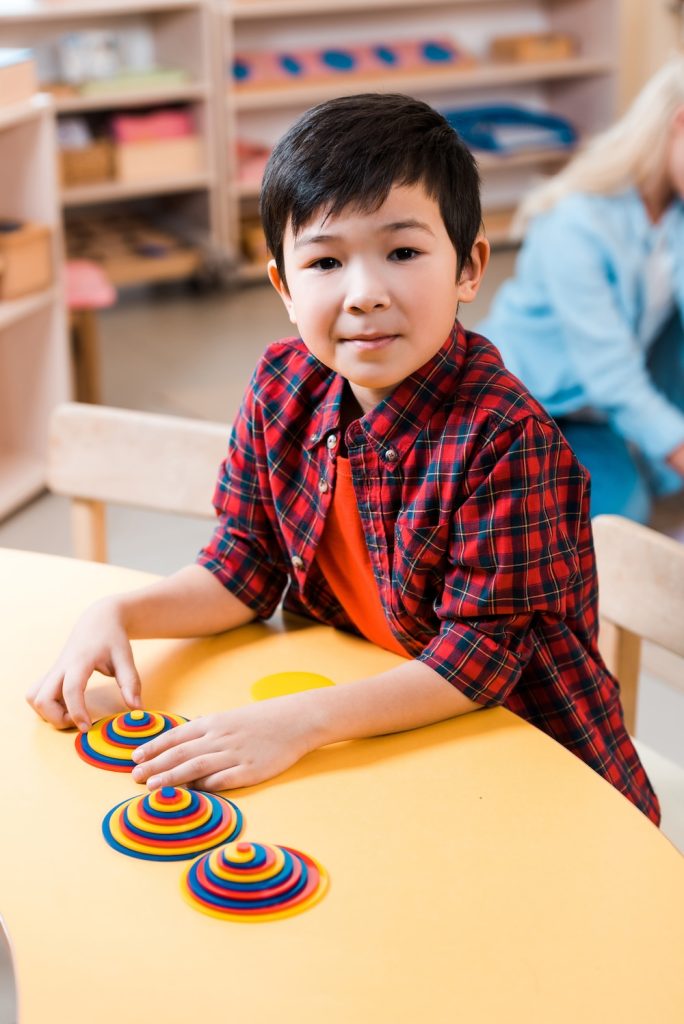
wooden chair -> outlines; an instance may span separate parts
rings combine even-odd
[[[637,692],[642,640],[647,640],[684,659],[684,545],[651,529],[619,516],[603,515],[595,518],[592,523],[595,543],[599,582],[600,648],[607,665],[621,683],[623,709],[628,729],[633,735],[635,730]]]
[[[642,639],[648,642],[648,667],[651,671],[653,651],[665,649],[675,656],[667,667],[671,674],[673,665],[677,666],[677,684],[681,685],[684,650],[684,545],[653,530],[619,516],[605,515],[596,517],[592,522],[598,567],[600,628],[599,644],[607,665],[620,681],[626,722],[629,732],[634,735]],[[641,760],[660,800],[662,815],[661,830],[684,854],[684,768],[637,739],[635,743]]]
[[[212,496],[220,462],[226,455],[229,428],[224,424],[79,403],[66,403],[57,407],[51,418],[48,455],[48,486],[55,493],[72,498],[72,528],[75,554],[79,557],[102,562],[107,561],[105,503],[122,504],[213,519]]]

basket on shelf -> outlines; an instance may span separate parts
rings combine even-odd
[[[66,187],[93,183],[114,179],[114,149],[111,141],[107,139],[95,139],[87,146],[80,149],[60,149],[60,165],[62,185]]]

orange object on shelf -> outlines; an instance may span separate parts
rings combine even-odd
[[[172,138],[150,139],[137,142],[116,144],[115,153],[116,178],[122,182],[137,182],[155,179],[171,179],[199,173],[203,170],[204,160],[202,141],[197,135]]]
[[[62,148],[59,153],[62,185],[66,187],[84,184],[90,184],[110,180],[114,177],[114,152],[112,144],[108,139],[96,139],[84,148],[70,149]]]
[[[494,60],[521,62],[528,62],[566,59],[575,55],[578,50],[577,43],[573,36],[567,33],[554,32],[533,33],[496,37],[490,42],[490,55]]]
[[[0,220],[0,299],[4,300],[17,298],[44,289],[53,281],[52,235],[49,227],[44,225]]]

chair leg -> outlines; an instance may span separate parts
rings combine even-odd
[[[96,314],[92,309],[72,311],[70,319],[74,373],[74,388],[77,401],[93,404],[101,404],[99,344]]]
[[[105,518],[106,514],[105,506],[102,502],[79,499],[72,499],[72,537],[75,555],[79,558],[103,563],[107,561],[106,530]]]
[[[600,625],[602,651],[606,664],[620,682],[620,695],[626,727],[630,735],[635,736],[637,701],[637,693],[640,664],[641,642],[638,636],[625,629],[618,628],[614,624],[602,619]]]

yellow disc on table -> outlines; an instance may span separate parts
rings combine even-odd
[[[262,700],[305,691],[311,689],[327,687],[335,685],[332,680],[320,674],[300,671],[287,671],[273,674],[263,677],[255,682],[251,688],[251,693],[254,700]]]

